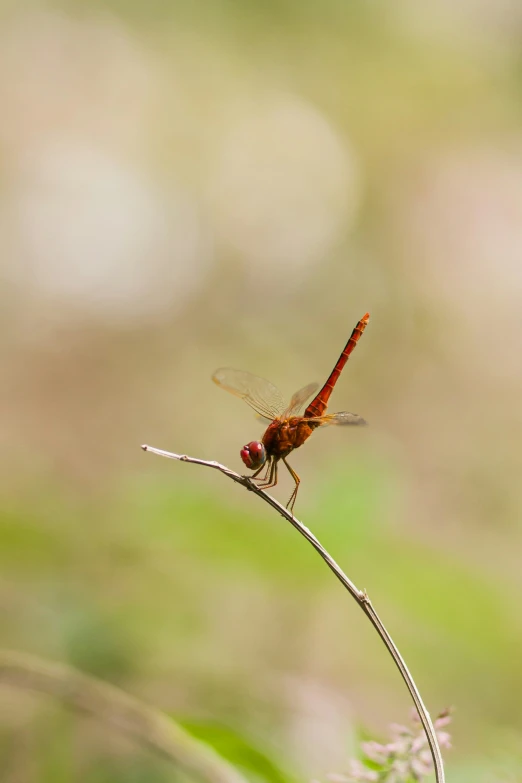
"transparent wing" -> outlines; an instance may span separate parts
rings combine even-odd
[[[230,368],[219,368],[212,376],[212,380],[218,385],[243,400],[261,416],[271,421],[283,413],[285,406],[282,396],[278,389],[267,380],[247,372]]]
[[[330,414],[320,417],[315,417],[307,418],[306,421],[318,423],[321,426],[335,425],[342,426],[364,426],[368,424],[367,421],[360,416],[356,414],[348,412],[337,412],[339,413]]]
[[[287,409],[286,409],[283,416],[288,417],[297,414],[307,400],[317,391],[319,384],[315,383],[311,383],[301,389],[294,394]]]

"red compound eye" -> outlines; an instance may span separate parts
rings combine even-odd
[[[243,447],[240,452],[241,459],[247,468],[254,470],[263,466],[266,461],[266,450],[264,444],[258,441],[252,441]]]

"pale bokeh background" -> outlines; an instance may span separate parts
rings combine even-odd
[[[410,703],[398,675],[372,629],[310,549],[263,505],[213,472],[162,461],[139,450],[142,442],[240,466],[239,448],[262,431],[247,407],[209,382],[215,367],[229,364],[269,377],[288,395],[308,381],[325,379],[356,321],[369,309],[371,321],[334,394],[331,409],[356,411],[372,423],[368,430],[329,430],[316,434],[291,462],[303,479],[296,510],[359,585],[366,588],[408,662],[433,714],[451,703],[457,708],[447,777],[454,781],[519,780],[522,767],[522,612],[520,608],[522,533],[522,4],[503,0],[385,3],[215,0],[204,2],[3,2],[0,13],[0,113],[1,427],[0,599],[3,611],[0,644],[74,664],[120,685],[180,719],[241,733],[296,779],[309,780],[344,768],[360,727],[379,735],[390,721],[405,721]],[[165,781],[172,772],[84,719],[69,716],[51,702],[4,689],[1,693],[1,781]],[[284,476],[274,494],[286,501],[292,483]]]

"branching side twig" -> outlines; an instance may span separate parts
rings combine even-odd
[[[166,715],[109,684],[66,665],[48,662],[37,657],[20,652],[0,650],[0,684],[37,691],[58,699],[71,708],[84,712],[129,735],[156,754],[184,770],[203,783],[246,783],[245,778],[232,766],[208,746],[192,737]]]
[[[418,689],[399,651],[375,610],[366,592],[358,589],[309,529],[295,517],[273,497],[258,488],[249,477],[242,476],[216,461],[208,461],[169,452],[143,444],[142,449],[167,458],[206,466],[217,470],[260,497],[285,518],[314,548],[364,612],[376,630],[394,661],[409,691],[418,712],[426,734],[434,764],[437,783],[445,783],[445,778],[441,752],[430,716],[423,702]]]

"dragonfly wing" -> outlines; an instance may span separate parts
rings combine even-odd
[[[364,426],[368,424],[366,420],[357,414],[349,412],[337,412],[339,413],[330,414],[320,417],[316,417],[308,418],[307,421],[314,422],[322,426],[334,425],[341,426]]]
[[[284,409],[284,403],[281,393],[274,385],[265,379],[247,372],[230,368],[220,368],[211,376],[214,382],[229,392],[242,399],[261,416],[271,421],[281,415]]]
[[[297,414],[306,401],[315,393],[319,386],[317,383],[311,383],[301,389],[294,394],[287,409],[285,410],[284,415],[286,418]]]

